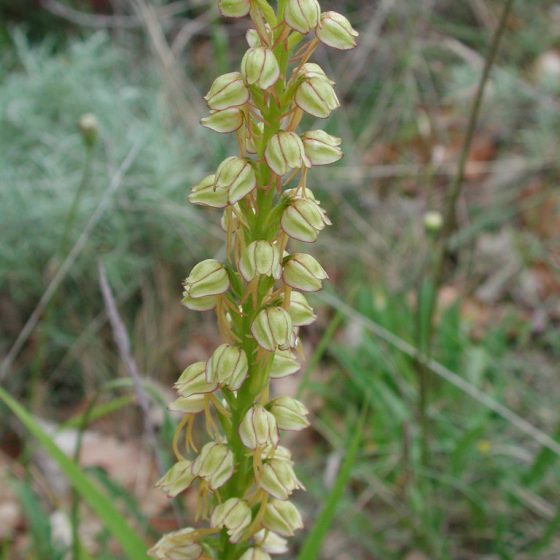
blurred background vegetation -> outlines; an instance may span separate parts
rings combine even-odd
[[[345,12],[361,33],[360,47],[348,53],[319,52],[319,61],[336,80],[343,107],[326,126],[345,140],[346,158],[334,168],[314,171],[314,184],[335,224],[314,248],[333,278],[325,295],[315,297],[321,319],[305,332],[306,367],[276,390],[301,396],[313,411],[313,428],[290,439],[307,492],[296,495],[315,541],[298,537],[291,558],[316,546],[322,550],[300,558],[385,560],[560,559],[560,368],[560,165],[557,150],[560,133],[560,4],[551,0],[514,2],[488,83],[457,206],[458,227],[451,236],[440,286],[430,281],[437,241],[424,227],[426,212],[444,212],[459,161],[477,85],[506,0],[322,0],[322,7]],[[216,75],[233,69],[244,50],[245,21],[221,21],[213,0],[0,0],[0,385],[25,406],[35,424],[68,455],[80,455],[80,472],[93,480],[146,544],[190,517],[192,498],[187,492],[174,510],[153,486],[159,463],[169,462],[169,441],[175,420],[165,412],[172,382],[190,361],[205,358],[219,340],[211,316],[186,312],[179,304],[181,281],[196,261],[222,250],[218,216],[186,205],[186,192],[232,150],[231,141],[196,125],[205,110],[201,98]],[[51,453],[45,453],[5,406],[0,411],[0,559],[125,558],[112,527],[73,492]],[[150,399],[149,424],[156,427],[158,453],[144,432],[146,416],[137,405],[128,370],[113,337],[99,283],[99,264],[103,264]],[[96,143],[88,145],[77,124],[88,112],[100,123]],[[438,308],[431,328],[429,300],[437,290]],[[428,366],[415,356],[415,348],[431,354]]]

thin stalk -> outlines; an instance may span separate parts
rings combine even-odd
[[[449,189],[449,194],[444,211],[443,226],[438,240],[433,250],[433,265],[428,273],[429,278],[422,281],[423,286],[429,286],[426,303],[425,322],[419,316],[418,325],[427,329],[425,333],[419,332],[417,336],[425,342],[419,351],[430,359],[433,348],[434,326],[434,318],[443,278],[444,267],[449,249],[449,242],[457,226],[456,207],[461,194],[464,183],[466,166],[476,130],[486,88],[506,27],[507,22],[515,0],[506,0],[498,26],[495,31],[490,45],[469,117],[468,125],[460,156],[457,172]],[[422,462],[424,467],[428,467],[429,457],[429,439],[430,425],[428,412],[431,377],[429,369],[424,361],[416,360],[419,383],[419,414],[423,443]],[[422,313],[420,297],[422,290],[422,286],[418,295],[419,314]]]

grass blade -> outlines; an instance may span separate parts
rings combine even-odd
[[[362,438],[362,433],[367,413],[367,405],[365,405],[361,415],[356,425],[353,429],[353,436],[341,467],[335,482],[322,510],[319,515],[315,524],[306,539],[297,560],[316,560],[319,556],[320,551],[324,540],[333,521],[338,505],[343,497],[345,489],[349,479],[355,462]]]
[[[39,442],[57,463],[72,485],[120,544],[127,557],[133,560],[147,559],[146,546],[115,507],[111,501],[80,469],[73,461],[66,456],[34,420],[28,412],[4,390],[0,387],[0,400],[5,403],[25,427]]]

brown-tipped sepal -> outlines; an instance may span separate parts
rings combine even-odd
[[[209,116],[201,119],[201,125],[214,131],[220,133],[229,133],[237,131],[243,124],[244,120],[243,111],[238,107],[233,107],[224,110],[211,112]]]
[[[353,28],[348,19],[339,13],[332,11],[327,11],[322,14],[318,25],[316,29],[316,35],[319,40],[326,45],[341,50],[348,50],[356,47],[356,39],[360,34]]]
[[[326,272],[315,258],[308,254],[304,253],[297,253],[286,258],[283,267],[283,279],[286,284],[294,289],[306,292],[312,292],[319,291],[322,287],[322,280],[329,278]]]
[[[257,184],[255,171],[252,164],[249,160],[239,157],[233,156],[225,159],[218,168],[216,174],[216,188],[228,191],[228,202],[233,205],[255,189]]]
[[[226,528],[231,542],[236,544],[242,537],[244,530],[250,525],[252,518],[251,510],[246,501],[235,497],[229,499],[215,507],[211,517],[211,526],[217,528]]]
[[[237,72],[231,72],[218,77],[213,83],[208,93],[205,98],[210,109],[215,110],[223,110],[244,105],[249,101],[250,97],[249,91],[244,82],[241,73]]]
[[[284,396],[273,400],[267,405],[267,409],[275,416],[277,425],[279,429],[291,431],[299,431],[308,427],[309,423],[307,416],[309,412],[303,403],[290,397]]]
[[[211,296],[216,296],[225,293],[230,287],[229,277],[225,268],[219,261],[212,259],[207,259],[197,264],[192,270],[190,274],[184,283],[184,295],[194,299],[205,298]]]
[[[290,537],[294,535],[296,530],[303,528],[303,522],[300,514],[296,507],[291,502],[274,499],[267,505],[263,519],[263,523],[264,527],[281,535],[286,537]]]
[[[238,390],[246,379],[248,371],[248,361],[245,351],[236,345],[222,344],[214,352],[212,356],[206,365],[205,378],[210,385],[215,384],[222,386],[226,386],[232,390]]]
[[[251,331],[253,336],[261,348],[273,352],[279,349],[284,350],[295,347],[296,339],[293,328],[293,324],[289,313],[284,309],[280,307],[269,307],[261,310],[257,315],[251,326]]]
[[[282,272],[280,251],[277,246],[267,241],[260,240],[252,242],[242,252],[239,264],[239,271],[246,282],[250,282],[258,275],[271,277],[277,280],[281,277]]]
[[[265,47],[251,47],[244,56],[241,63],[241,73],[247,85],[254,85],[263,90],[267,90],[275,84],[280,77],[280,69],[276,58],[273,51]]]
[[[202,555],[202,546],[193,539],[190,534],[196,531],[191,527],[165,534],[148,552],[148,555],[157,560],[198,560]]]
[[[274,415],[268,411],[261,405],[254,405],[246,414],[239,427],[239,436],[244,445],[248,448],[254,450],[260,447],[270,446],[274,447],[278,445],[279,439],[278,429]]]
[[[284,232],[292,238],[304,242],[315,242],[319,234],[326,226],[332,224],[326,213],[314,199],[299,197],[292,197],[281,218],[281,226]]]
[[[337,162],[343,157],[343,153],[340,147],[342,142],[340,138],[329,134],[322,130],[313,130],[305,133],[302,137],[306,155],[313,166],[328,165]]]
[[[211,442],[203,446],[199,455],[194,461],[192,465],[192,472],[194,476],[199,477],[205,480],[211,489],[216,490],[225,484],[231,477],[234,471],[234,457],[232,452],[225,443]]]
[[[276,175],[283,176],[290,170],[295,169],[300,169],[304,167],[311,168],[311,163],[306,155],[303,142],[299,136],[293,132],[282,131],[272,136],[268,143],[265,152],[265,159],[267,164]]]
[[[318,0],[288,0],[285,10],[284,19],[288,26],[300,33],[306,34],[316,27],[320,21],[321,9]]]

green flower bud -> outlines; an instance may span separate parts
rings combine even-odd
[[[260,475],[258,479],[259,486],[269,494],[277,499],[286,500],[295,490],[304,488],[297,478],[294,472],[291,460],[271,458],[264,461]]]
[[[247,103],[250,99],[250,95],[241,75],[239,72],[231,72],[218,77],[213,83],[208,93],[204,98],[207,102],[210,109],[215,110],[222,110],[234,107],[238,107]]]
[[[321,118],[326,118],[330,115],[332,111],[339,107],[340,103],[332,86],[327,80],[319,77],[313,77],[311,78],[305,78],[300,84],[296,90],[295,97],[295,101],[299,108],[312,115]]]
[[[297,509],[291,502],[278,500],[274,499],[267,505],[263,519],[263,523],[264,527],[277,533],[283,536],[289,537],[293,536],[296,530],[303,528],[303,524],[300,513]]]
[[[281,378],[286,377],[295,373],[302,367],[290,350],[277,350],[274,355],[270,369],[269,374],[271,378]]]
[[[184,292],[183,295],[182,304],[189,309],[195,311],[207,311],[211,310],[215,308],[217,304],[217,296],[212,296],[197,298],[193,298]]]
[[[438,211],[428,211],[424,216],[423,221],[425,230],[428,235],[432,236],[436,236],[441,230],[443,226],[444,222],[442,214]]]
[[[317,317],[304,295],[299,292],[292,291],[290,298],[290,304],[288,308],[288,312],[290,315],[294,327],[308,326],[317,320]]]
[[[226,528],[231,542],[234,543],[239,542],[245,528],[250,525],[252,518],[251,510],[246,501],[236,498],[231,498],[216,506],[212,514],[211,521],[212,527],[219,528]]]
[[[181,530],[169,533],[163,536],[148,552],[151,557],[157,560],[198,560],[202,554],[202,549],[201,545],[193,541],[189,534],[195,531],[193,528],[186,528]]]
[[[298,400],[288,397],[278,397],[270,402],[266,408],[275,416],[277,424],[280,429],[291,431],[299,431],[309,427],[309,422],[306,417],[309,413],[306,407]]]
[[[287,6],[286,6],[284,18],[287,24],[293,29],[303,34],[306,34],[317,26],[319,22],[321,11],[320,5],[317,0],[288,0]]]
[[[215,183],[216,175],[209,175],[203,179],[200,183],[191,188],[191,192],[188,197],[189,202],[194,204],[216,208],[223,208],[227,206],[228,202],[228,193],[227,189],[217,187]]]
[[[205,480],[211,489],[216,490],[225,484],[231,477],[234,471],[234,457],[232,452],[226,444],[215,442],[211,442],[204,445],[199,455],[194,461],[192,465],[192,471],[194,475]]]
[[[219,9],[223,16],[236,18],[243,17],[249,14],[250,8],[250,0],[219,0]]]
[[[281,131],[273,136],[267,144],[265,152],[265,157],[267,164],[275,174],[280,176],[284,175],[291,169],[300,169],[303,167],[311,167],[311,163],[306,155],[303,143],[300,137],[296,134],[292,132]]]
[[[340,148],[342,142],[340,138],[330,135],[322,130],[313,130],[305,133],[302,138],[306,154],[312,165],[328,165],[340,160],[343,156],[343,152]]]
[[[90,113],[86,113],[80,117],[78,123],[78,127],[85,145],[90,148],[94,146],[97,140],[99,129],[99,124],[96,116]]]
[[[246,36],[246,40],[249,47],[251,48],[263,46],[261,40],[261,39],[256,29],[252,28],[247,31]]]
[[[294,347],[296,342],[291,318],[287,311],[280,307],[272,307],[261,310],[256,317],[252,324],[251,329],[253,336],[259,345],[264,349],[268,351],[273,352],[278,349],[283,350]]]
[[[180,396],[187,398],[196,394],[204,394],[212,392],[217,389],[217,382],[208,382],[206,376],[206,362],[196,362],[187,367],[176,382],[174,386]]]
[[[159,488],[170,497],[175,497],[189,487],[194,479],[195,478],[191,471],[192,462],[187,460],[182,460],[177,463],[155,484]]]
[[[242,126],[244,118],[243,113],[238,107],[234,107],[219,111],[214,111],[207,117],[201,119],[201,125],[219,133],[230,133],[236,131]]]
[[[356,45],[356,39],[359,34],[351,25],[347,18],[337,12],[331,11],[327,11],[321,15],[321,18],[316,30],[317,38],[326,45],[342,50],[353,49]]]
[[[245,281],[249,282],[258,275],[268,276],[278,280],[281,276],[282,271],[280,253],[279,248],[267,241],[255,241],[250,244],[242,253],[239,264],[239,270]]]
[[[329,78],[320,65],[316,63],[309,62],[304,64],[298,72],[298,76],[305,79],[318,78],[323,80],[327,82],[331,85],[335,85],[335,82]]]
[[[270,555],[260,548],[250,548],[241,556],[239,560],[271,560]]]
[[[253,450],[259,447],[263,447],[269,445],[274,447],[278,445],[279,437],[276,421],[274,416],[261,405],[254,405],[246,414],[239,427],[239,435],[241,440],[246,447]]]
[[[280,69],[276,58],[272,50],[265,47],[251,47],[244,56],[241,63],[241,73],[247,85],[257,85],[261,90],[266,90],[273,86],[278,80],[280,76]]]
[[[256,176],[252,164],[246,159],[232,156],[223,161],[218,168],[216,174],[216,187],[227,190],[229,203],[234,204],[243,198],[256,188]]]
[[[197,264],[192,270],[189,276],[184,283],[185,295],[195,299],[223,294],[229,289],[230,284],[227,272],[223,265],[219,262],[213,259],[207,259]]]
[[[211,384],[218,384],[222,386],[226,386],[233,390],[238,390],[246,378],[248,371],[248,360],[245,352],[238,346],[226,344],[221,344],[214,352],[206,366],[205,377]]]
[[[317,239],[319,232],[323,230],[326,225],[332,225],[325,212],[315,200],[301,197],[293,198],[284,211],[281,220],[281,226],[284,232],[294,239],[305,242],[313,242]]]
[[[320,290],[322,286],[322,280],[328,278],[328,275],[315,258],[308,254],[301,253],[297,253],[288,257],[284,264],[283,271],[283,280],[289,286],[297,290],[308,292],[312,292]]]
[[[273,555],[284,554],[288,552],[287,540],[273,532],[263,529],[254,535],[255,543],[266,552]]]
[[[203,394],[197,394],[187,397],[180,397],[171,403],[168,408],[174,412],[179,412],[185,414],[197,414],[203,411],[206,405],[206,396]]]

